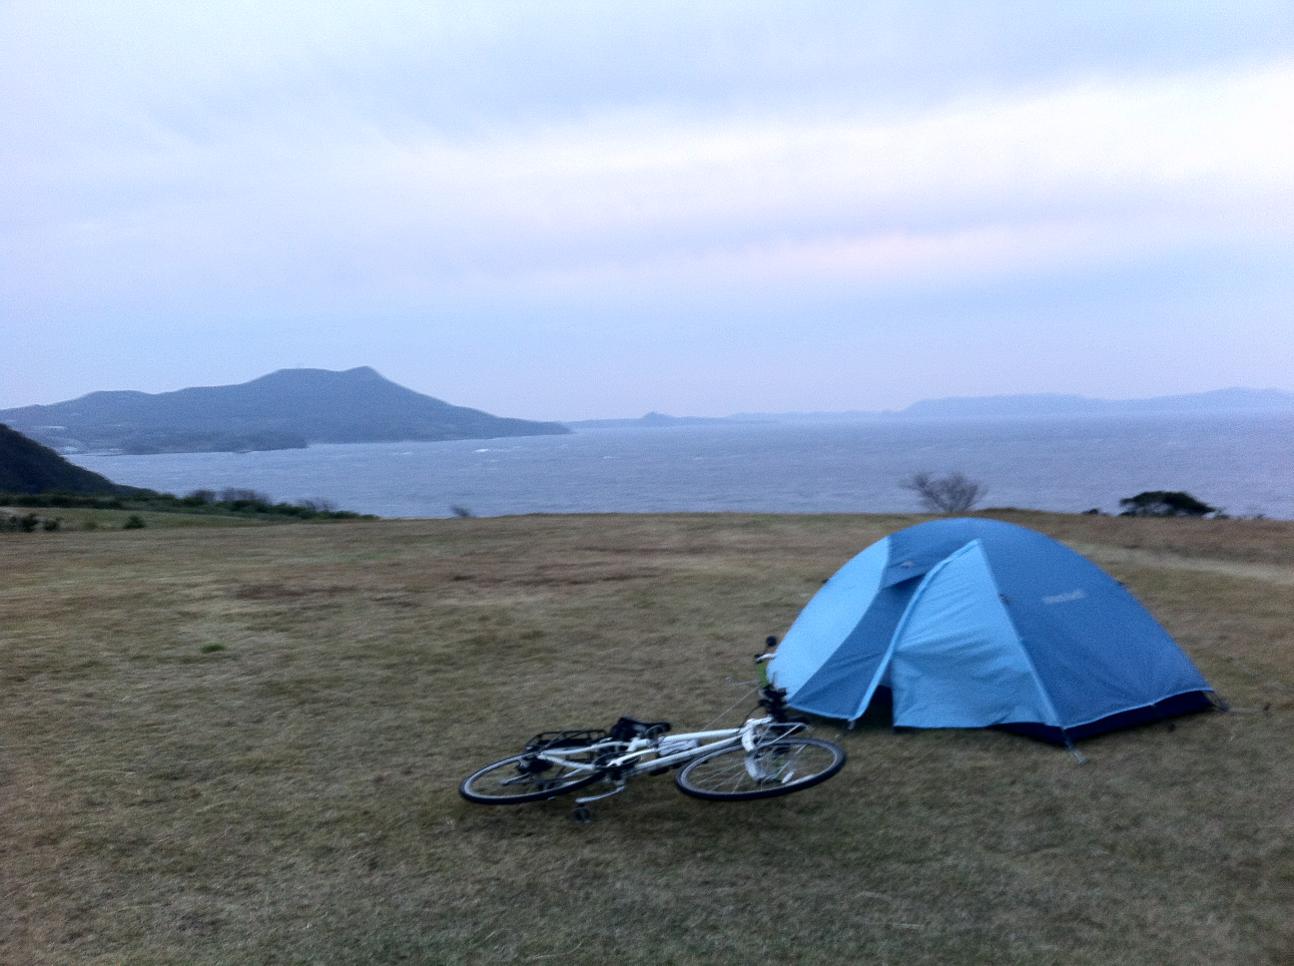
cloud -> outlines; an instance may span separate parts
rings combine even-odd
[[[1294,199],[1291,186],[1294,7],[1259,2],[1229,9],[1185,2],[1051,8],[1017,2],[959,5],[797,3],[499,4],[487,3],[8,4],[0,13],[0,321],[35,345],[56,325],[106,344],[145,332],[177,342],[214,325],[235,340],[258,328],[258,358],[297,353],[306,319],[363,324],[340,364],[355,364],[364,344],[402,346],[445,318],[500,355],[528,328],[547,327],[527,351],[552,345],[558,328],[617,351],[616,326],[666,346],[685,328],[764,329],[785,341],[874,305],[911,320],[965,316],[985,325],[1010,314],[1108,318],[1110,327],[1145,318],[1147,300],[1187,275],[1215,286],[1197,300],[1219,318],[1288,302]],[[790,354],[763,337],[747,341],[780,361]],[[1226,300],[1239,289],[1261,293],[1263,301]]]
[[[9,280],[28,304],[65,298],[70,290],[146,304],[146,291],[233,293],[262,301],[392,298],[402,303],[499,284],[514,292],[602,291],[625,286],[944,285],[1046,271],[1048,267],[1142,258],[1205,245],[1287,243],[1294,205],[1287,165],[1294,143],[1285,115],[1294,91],[1294,60],[1237,71],[1207,71],[1134,82],[1090,82],[997,100],[958,99],[921,114],[884,120],[846,114],[775,112],[731,117],[628,109],[574,122],[500,127],[468,137],[375,126],[336,102],[321,111],[242,127],[229,138],[195,142],[154,121],[148,137],[107,152],[62,157],[57,165],[26,169],[25,184],[13,184],[9,243],[16,257],[45,268]]]

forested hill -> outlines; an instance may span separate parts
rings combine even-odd
[[[109,494],[133,492],[132,488],[116,485],[103,476],[72,464],[55,452],[5,425],[0,424],[0,493],[37,493],[54,492],[84,494]]]
[[[0,420],[44,443],[67,450],[120,450],[132,453],[282,449],[321,443],[424,441],[560,434],[570,431],[560,424],[499,417],[427,396],[393,383],[368,366],[342,371],[314,369],[283,369],[243,384],[192,388],[158,394],[129,391],[96,392],[70,401],[0,411]]]

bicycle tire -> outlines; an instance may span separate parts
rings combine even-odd
[[[840,771],[846,760],[844,748],[823,739],[791,737],[767,743],[749,753],[742,747],[727,748],[699,758],[687,764],[675,776],[676,786],[685,794],[701,799],[717,801],[745,801],[776,797],[807,789],[827,780]],[[802,775],[795,769],[808,769]]]
[[[598,772],[574,771],[561,771],[560,766],[550,765],[540,770],[528,771],[525,763],[534,761],[534,755],[523,753],[488,764],[469,775],[460,783],[459,792],[463,798],[473,803],[491,805],[521,804],[552,799],[593,783],[601,776]]]

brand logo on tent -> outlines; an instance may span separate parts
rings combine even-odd
[[[1087,597],[1086,592],[1080,588],[1071,591],[1059,594],[1047,596],[1043,596],[1041,599],[1044,604],[1051,605],[1055,605],[1077,601]]]

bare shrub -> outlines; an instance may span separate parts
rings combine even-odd
[[[988,487],[981,482],[972,480],[960,472],[951,472],[941,477],[927,471],[921,471],[899,482],[900,486],[916,493],[923,507],[931,512],[944,513],[961,513],[971,509],[988,493]]]

